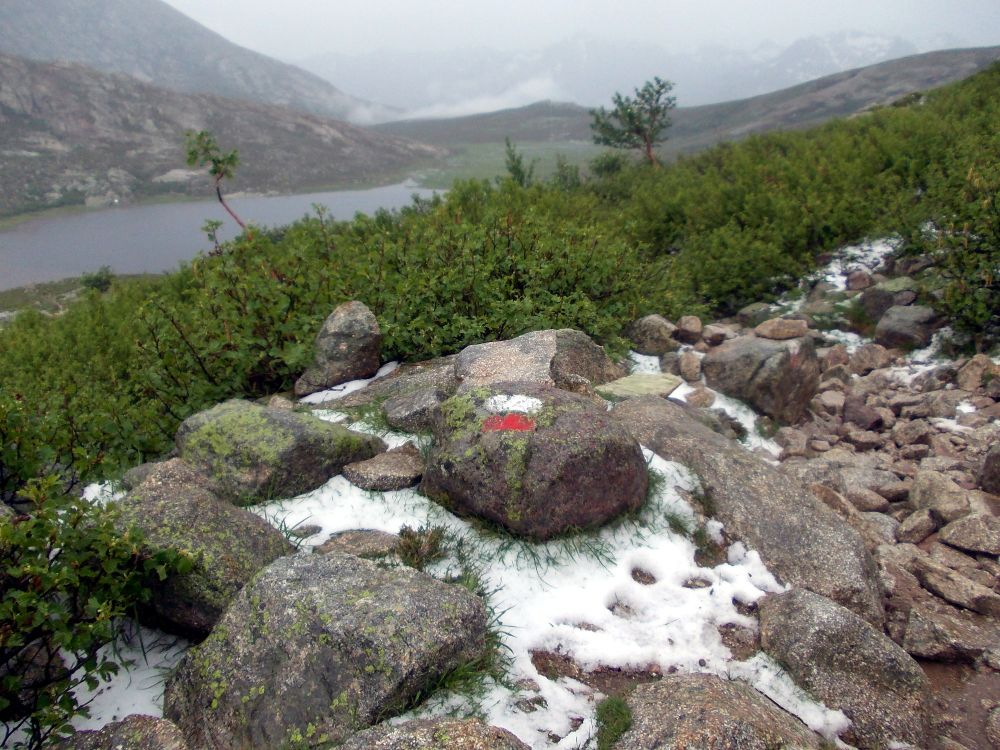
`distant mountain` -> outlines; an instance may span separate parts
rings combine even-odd
[[[326,116],[365,123],[392,118],[394,110],[349,96],[318,76],[231,43],[159,0],[3,0],[0,4],[0,53],[42,61],[78,62],[99,71],[125,74],[150,83],[188,93],[208,93],[290,107]]]
[[[852,115],[877,105],[891,103],[906,95],[967,77],[1000,59],[1000,47],[926,53],[828,76],[774,93],[719,104],[679,108],[672,114],[673,125],[668,132],[669,139],[663,149],[665,155],[694,152],[723,141],[737,140],[750,134],[779,129],[801,128],[816,125],[833,118]],[[526,107],[451,119],[409,120],[375,126],[376,131],[449,147],[461,144],[502,142],[508,136],[515,142],[591,140],[590,115],[587,109],[574,104],[539,102]]]
[[[126,76],[102,74],[73,63],[40,63],[0,54],[0,216],[65,204],[99,204],[161,193],[207,194],[207,176],[186,169],[183,145],[185,130],[211,129],[224,149],[237,148],[242,161],[231,189],[259,192],[300,190],[395,178],[414,166],[443,155],[443,149],[418,144],[296,110],[205,94],[184,94],[142,83]]]
[[[356,57],[332,53],[299,61],[305,68],[352,90],[405,107],[413,117],[456,116],[519,106],[540,99],[571,101],[592,107],[609,102],[614,91],[626,92],[655,75],[674,81],[679,102],[687,107],[771,92],[826,75],[918,53],[917,47],[904,39],[845,32],[799,40],[786,48],[765,42],[751,51],[713,45],[683,54],[655,44],[623,43],[578,36],[537,51],[513,54],[485,49],[410,53],[384,50]]]

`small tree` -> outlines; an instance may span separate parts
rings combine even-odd
[[[239,162],[237,150],[223,153],[220,149],[213,135],[207,131],[187,131],[186,136],[187,164],[192,167],[202,167],[207,166],[214,181],[214,185],[219,202],[227,212],[243,230],[247,232],[247,227],[244,222],[227,203],[222,193],[221,186],[223,179],[232,179]]]
[[[509,176],[515,183],[521,187],[529,187],[534,179],[534,172],[538,160],[533,160],[527,165],[523,154],[518,151],[508,136],[505,140],[505,166]]]
[[[672,124],[668,112],[676,106],[676,98],[668,95],[674,86],[671,82],[655,77],[652,81],[648,81],[639,89],[635,89],[635,98],[614,94],[613,98],[614,108],[609,112],[602,107],[590,112],[594,119],[591,125],[595,143],[615,148],[642,149],[650,165],[658,164],[653,147],[667,139],[663,132]]]

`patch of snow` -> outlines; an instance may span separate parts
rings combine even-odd
[[[849,354],[853,354],[864,344],[870,341],[857,334],[852,332],[838,330],[834,330],[827,330],[822,332],[825,339],[827,339],[837,344],[842,344]]]
[[[962,401],[957,405],[956,410],[959,413],[967,414],[969,413],[973,413],[976,411],[976,407],[968,401]]]
[[[93,504],[103,507],[124,497],[126,493],[121,489],[118,483],[112,482],[102,482],[89,484],[83,490],[82,497]]]
[[[488,399],[485,403],[486,409],[495,414],[514,412],[532,415],[542,409],[543,404],[540,399],[523,395],[510,395],[498,394]]]
[[[399,362],[391,362],[382,366],[372,378],[355,380],[344,383],[329,389],[306,396],[300,399],[300,403],[311,404],[319,404],[341,398],[363,388],[373,381],[386,376],[396,370],[399,366]]]
[[[955,419],[943,418],[933,418],[933,417],[928,420],[932,425],[952,432],[963,433],[967,433],[975,431],[971,427],[960,425]]]
[[[629,371],[631,374],[640,373],[650,373],[659,374],[661,370],[659,357],[652,355],[644,355],[630,350],[628,357],[629,361]]]

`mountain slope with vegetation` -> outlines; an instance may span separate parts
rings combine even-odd
[[[223,143],[239,144],[242,165],[233,186],[236,190],[288,192],[310,188],[363,183],[394,178],[415,165],[442,155],[442,150],[286,108],[204,94],[189,95],[145,84],[126,76],[101,74],[79,65],[67,63],[39,63],[0,54],[0,216],[69,204],[127,202],[138,197],[170,193],[205,195],[208,177],[185,169],[184,134],[186,130],[212,130]]]
[[[738,140],[750,134],[815,126],[833,118],[853,115],[881,105],[887,105],[905,96],[965,78],[1000,59],[1000,47],[943,51],[916,55],[832,75],[776,92],[742,100],[694,107],[678,107],[672,114],[673,125],[661,153],[666,156],[696,152],[720,142]],[[462,144],[502,142],[507,137],[516,142],[559,141],[589,141],[591,116],[586,108],[566,103],[540,102],[526,107],[452,119],[399,121],[375,126],[377,131],[450,147]]]
[[[122,73],[159,86],[189,93],[207,93],[304,110],[324,116],[364,123],[391,116],[391,109],[352,97],[318,76],[231,43],[160,0],[32,0],[28,2],[7,2],[0,6],[0,52],[40,61],[66,61],[79,63],[106,73]]]

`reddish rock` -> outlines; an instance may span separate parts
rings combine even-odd
[[[773,318],[758,325],[754,330],[755,334],[760,337],[775,340],[785,340],[799,338],[806,335],[808,331],[808,325],[806,321],[802,320],[779,318]]]
[[[702,321],[696,316],[683,316],[678,322],[677,329],[674,334],[677,339],[683,343],[694,344],[701,340],[703,329]]]

